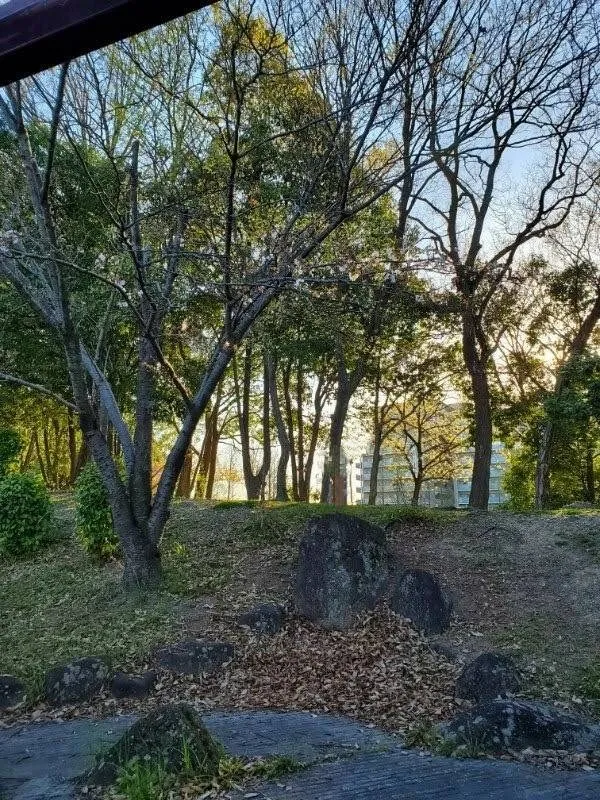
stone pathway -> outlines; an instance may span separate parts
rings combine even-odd
[[[212,713],[203,715],[213,735],[220,740],[231,754],[250,757],[274,755],[288,755],[311,765],[308,769],[275,782],[252,787],[253,796],[260,800],[372,800],[383,797],[390,800],[600,800],[600,774],[552,772],[514,763],[491,761],[457,760],[423,755],[402,749],[394,738],[344,718],[298,712],[257,712]],[[88,768],[101,748],[113,742],[134,721],[132,716],[99,721],[85,720],[33,724],[0,732],[0,797],[4,800],[69,800],[75,796],[70,780]]]

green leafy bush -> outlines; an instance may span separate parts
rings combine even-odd
[[[6,476],[17,461],[20,453],[23,447],[23,443],[20,435],[16,430],[9,428],[0,428],[0,477]]]
[[[112,515],[103,483],[98,469],[94,462],[89,462],[82,471],[76,482],[75,490],[76,504],[76,528],[77,536],[83,547],[92,557],[103,560],[113,558],[119,551],[119,539],[113,527]]]
[[[509,509],[515,511],[526,511],[534,508],[535,488],[536,454],[533,448],[522,446],[516,448],[509,453],[508,460],[508,467],[503,479],[503,488],[510,498],[506,504]]]
[[[40,479],[30,474],[9,473],[0,478],[0,556],[21,556],[37,551],[50,541],[54,532],[54,520],[50,498],[46,488]]]

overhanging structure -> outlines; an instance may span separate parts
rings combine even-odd
[[[0,86],[4,85],[56,65],[198,9],[212,4],[215,0],[13,0],[5,5],[0,5]]]

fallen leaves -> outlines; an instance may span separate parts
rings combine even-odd
[[[447,718],[455,708],[454,693],[455,667],[430,650],[425,640],[405,621],[386,608],[360,616],[354,627],[344,631],[329,631],[294,619],[281,633],[269,638],[249,639],[225,672],[206,676],[202,683],[206,704],[215,707],[296,709],[345,714],[394,731],[402,731],[420,719]]]

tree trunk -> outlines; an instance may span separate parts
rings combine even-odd
[[[73,486],[76,478],[75,474],[77,459],[77,445],[75,421],[73,412],[70,408],[68,411],[67,425],[69,460],[69,475],[68,482],[69,486]]]
[[[287,488],[287,471],[290,455],[290,444],[279,401],[276,378],[276,358],[272,355],[267,355],[267,366],[271,405],[276,427],[280,449],[280,454],[277,467],[275,496],[276,500],[284,502],[289,500]]]
[[[335,407],[331,419],[329,455],[329,471],[327,485],[323,485],[321,503],[330,501],[337,505],[343,504],[344,500],[341,484],[341,462],[343,433],[351,396],[346,382],[339,382]],[[328,499],[323,499],[323,489],[327,490]]]
[[[190,445],[186,452],[182,469],[179,478],[175,494],[180,498],[190,498],[192,493],[193,452]]]
[[[266,362],[266,356],[263,356],[263,382],[262,415],[263,453],[262,463],[255,474],[252,464],[250,444],[250,396],[252,373],[252,344],[247,342],[245,355],[241,391],[236,363],[234,359],[234,381],[239,424],[242,455],[242,463],[247,495],[248,500],[256,500],[260,499],[270,467],[270,399],[268,373]]]
[[[155,377],[157,361],[155,350],[147,336],[141,334],[138,351],[139,355],[138,373],[137,377],[134,442],[134,461],[129,483],[129,491],[134,516],[137,525],[143,532],[147,529],[152,503],[152,461]],[[152,318],[152,312],[147,301],[143,301],[143,318]],[[153,328],[154,336],[159,333]]]
[[[378,475],[381,458],[382,432],[382,423],[378,422],[374,432],[373,449],[371,472],[369,483],[368,505],[375,505],[376,503],[378,488]]]
[[[302,475],[299,474],[294,431],[294,418],[292,406],[290,382],[291,382],[291,364],[289,361],[284,367],[282,371],[282,385],[288,437],[288,441],[290,450],[290,457],[292,484],[292,496],[295,501],[303,500],[302,493]]]
[[[29,442],[24,456],[21,462],[20,469],[21,472],[25,472],[28,470],[35,451],[35,433],[32,433],[29,439]]]
[[[123,544],[124,558],[124,568],[122,580],[125,590],[156,588],[160,584],[162,570],[159,549],[154,545],[147,542],[140,547],[141,530],[127,527],[127,531],[116,522],[115,528]],[[133,546],[128,546],[128,541]]]
[[[585,499],[591,503],[595,503],[595,478],[594,455],[591,445],[588,445],[586,452],[586,494]]]
[[[299,495],[298,500],[308,502],[310,498],[310,490],[314,460],[320,432],[323,411],[327,397],[326,384],[326,380],[324,374],[319,375],[314,397],[314,414],[311,426],[311,431],[304,472],[299,478]]]
[[[411,506],[416,507],[419,505],[420,498],[420,494],[422,486],[423,480],[421,475],[417,475],[414,479],[413,491],[411,501]]]
[[[48,428],[46,425],[43,430],[43,441],[44,447],[43,451],[45,460],[47,480],[50,487],[56,489],[56,476],[53,469],[53,460],[51,452],[50,439]]]
[[[492,442],[492,419],[486,355],[478,353],[476,327],[478,323],[471,312],[464,312],[463,317],[463,329],[462,333],[464,361],[470,376],[475,413],[474,420],[474,453],[471,488],[469,499],[469,507],[478,510],[487,510],[489,502],[489,486],[491,466]]]
[[[36,454],[43,482],[48,487],[48,478],[46,472],[39,442],[39,438],[37,428],[34,432],[34,441]]]
[[[535,484],[535,509],[543,509],[548,505],[550,494],[550,469],[551,453],[554,436],[554,424],[551,419],[547,419],[542,432],[538,454]],[[600,291],[593,305],[584,319],[572,342],[565,362],[557,376],[554,391],[555,398],[559,397],[564,387],[565,371],[570,364],[583,353],[594,330],[600,318]]]
[[[554,426],[551,420],[547,420],[543,428],[538,450],[535,481],[535,508],[540,510],[548,507],[550,496],[550,458],[554,435]]]
[[[381,359],[378,358],[373,407],[373,449],[370,480],[369,484],[368,505],[375,505],[377,496],[378,482],[378,474],[381,456],[381,451],[383,427],[383,421],[379,406],[380,396],[381,364]]]
[[[212,499],[214,487],[218,449],[219,439],[219,432],[217,429],[218,416],[214,413],[213,420],[214,427],[210,442],[210,447],[208,461],[208,467],[206,475],[206,484],[205,495],[206,499]]]
[[[301,360],[299,360],[296,369],[296,416],[297,444],[296,448],[297,458],[298,490],[298,495],[306,496],[308,492],[304,479],[305,469],[304,434],[304,389],[305,385],[303,369]]]

